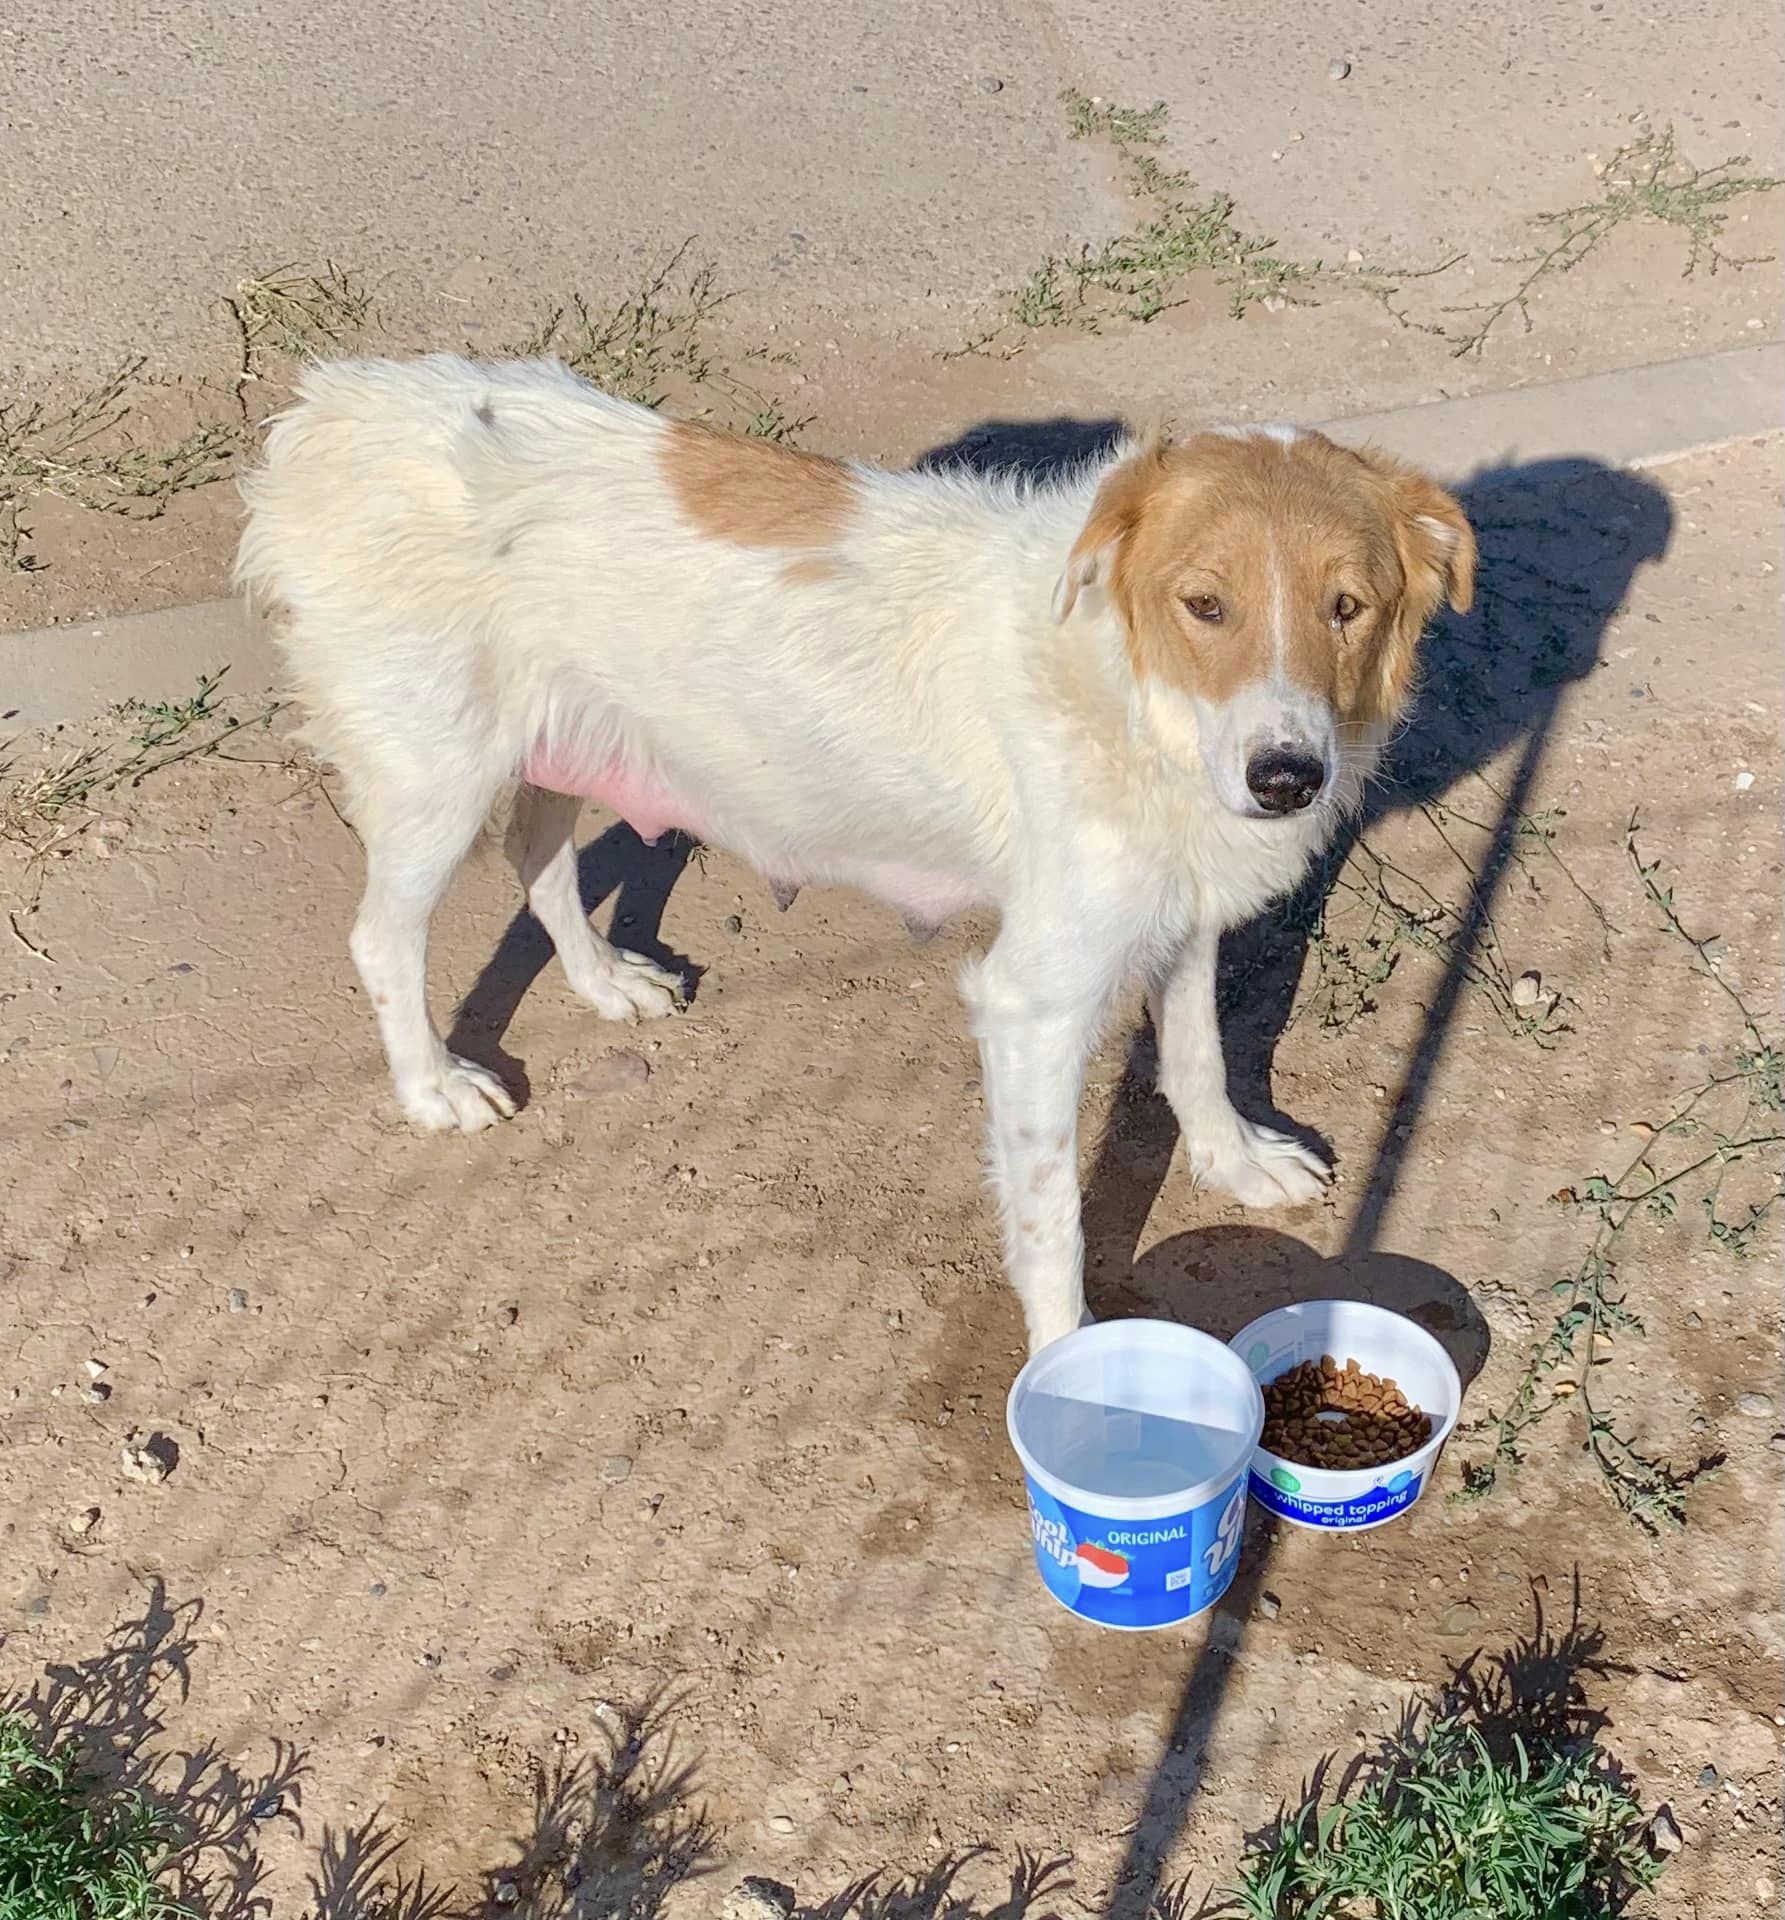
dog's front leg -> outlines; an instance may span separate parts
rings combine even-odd
[[[988,1123],[990,1169],[1000,1209],[1006,1271],[1022,1303],[1032,1353],[1087,1321],[1083,1282],[1084,1255],[1076,1148],[1078,1112],[1085,1061],[1095,1036],[1104,996],[1061,996],[1058,981],[1044,987],[995,951],[968,972],[963,984],[981,1054]]]
[[[1215,929],[1195,928],[1164,981],[1149,995],[1160,1059],[1160,1081],[1183,1135],[1188,1163],[1199,1184],[1230,1195],[1249,1207],[1296,1205],[1316,1197],[1330,1177],[1325,1163],[1300,1142],[1241,1117],[1229,1101],[1218,1019],[1215,984],[1220,934]]]

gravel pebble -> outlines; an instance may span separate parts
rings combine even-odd
[[[1773,1400],[1768,1396],[1758,1392],[1751,1391],[1741,1395],[1736,1403],[1737,1411],[1743,1416],[1753,1418],[1769,1418],[1773,1411]]]
[[[1328,63],[1327,76],[1330,81],[1341,81],[1349,77],[1352,70],[1350,61],[1342,57],[1335,57]]]
[[[75,1515],[69,1522],[70,1531],[77,1536],[84,1537],[93,1531],[101,1517],[101,1508],[92,1506]]]
[[[158,1485],[166,1481],[178,1465],[179,1451],[175,1442],[165,1434],[153,1433],[143,1440],[127,1439],[121,1447],[122,1466],[125,1477],[148,1485]]]
[[[1480,1610],[1471,1601],[1458,1601],[1446,1609],[1439,1619],[1436,1631],[1441,1638],[1459,1638],[1468,1636],[1476,1631],[1481,1619]]]
[[[1684,1836],[1669,1806],[1663,1805],[1656,1810],[1649,1827],[1649,1838],[1654,1850],[1663,1855],[1677,1854],[1685,1844]]]
[[[1526,1009],[1535,1007],[1542,998],[1542,981],[1540,973],[1534,970],[1522,973],[1514,982],[1511,991],[1511,998],[1515,1007]]]
[[[727,1894],[720,1907],[720,1920],[787,1920],[797,1906],[794,1888],[766,1877],[753,1875],[745,1878]]]
[[[992,75],[982,76],[979,84],[983,91],[989,94],[996,94],[1002,91],[1004,84],[1001,78]]]
[[[1280,1611],[1280,1599],[1270,1592],[1263,1592],[1259,1597],[1256,1610],[1260,1617],[1268,1620],[1278,1618]]]
[[[1717,1786],[1719,1779],[1718,1771],[1714,1765],[1705,1765],[1698,1777],[1698,1785],[1705,1790],[1713,1789]]]
[[[602,1478],[609,1483],[618,1484],[628,1479],[633,1471],[633,1461],[629,1456],[613,1455],[605,1458],[602,1463],[601,1472]]]
[[[766,1823],[772,1832],[781,1836],[791,1836],[796,1830],[796,1824],[792,1817],[785,1814],[772,1814]]]
[[[245,1311],[248,1305],[248,1297],[244,1289],[236,1288],[230,1290],[227,1299],[227,1304],[229,1312],[238,1312]]]
[[[585,1074],[567,1084],[565,1091],[572,1096],[587,1098],[644,1084],[651,1076],[650,1066],[643,1056],[629,1049],[615,1049],[593,1064]]]

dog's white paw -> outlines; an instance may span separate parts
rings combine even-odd
[[[1248,1208],[1297,1206],[1317,1198],[1331,1179],[1330,1167],[1310,1149],[1295,1139],[1236,1116],[1218,1141],[1186,1141],[1187,1159],[1198,1185],[1229,1195]]]
[[[514,1098],[494,1073],[450,1053],[444,1057],[440,1072],[426,1081],[398,1090],[398,1100],[411,1122],[430,1131],[476,1132],[493,1124],[499,1118],[511,1118],[517,1110]]]
[[[633,952],[615,951],[611,965],[605,965],[570,984],[604,1018],[625,1022],[665,1017],[683,1004],[682,980]]]

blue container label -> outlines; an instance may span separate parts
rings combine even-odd
[[[1419,1496],[1424,1474],[1402,1470],[1385,1484],[1353,1498],[1339,1501],[1315,1501],[1300,1496],[1300,1483],[1291,1472],[1281,1469],[1269,1477],[1253,1472],[1250,1479],[1251,1496],[1269,1512],[1304,1525],[1334,1529],[1353,1529],[1380,1523],[1403,1511]]]
[[[1246,1485],[1243,1471],[1212,1500],[1180,1514],[1144,1521],[1118,1521],[1078,1510],[1058,1501],[1031,1479],[1026,1480],[1035,1554],[1043,1580],[1055,1598],[1077,1615],[1107,1626],[1132,1629],[1164,1626],[1188,1619],[1213,1605],[1227,1589],[1236,1568],[1245,1515]]]

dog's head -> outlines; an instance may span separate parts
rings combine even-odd
[[[1105,476],[1058,584],[1054,613],[1064,621],[1087,586],[1101,588],[1122,624],[1143,722],[1166,753],[1199,756],[1222,803],[1236,815],[1258,819],[1297,815],[1318,804],[1354,804],[1367,760],[1411,699],[1419,640],[1441,601],[1466,612],[1473,595],[1477,543],[1459,502],[1428,478],[1380,454],[1343,448],[1314,431],[1270,428],[1198,435],[1177,446],[1152,444],[1121,459]]]

